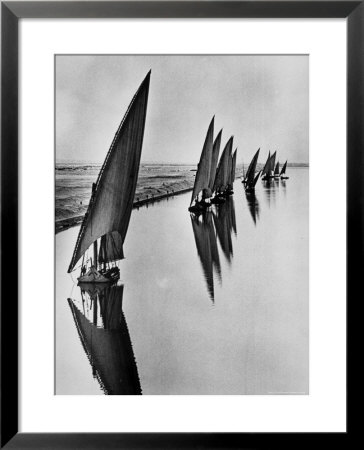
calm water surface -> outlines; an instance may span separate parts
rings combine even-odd
[[[181,195],[133,211],[124,249],[126,259],[120,263],[121,277],[119,284],[101,291],[89,286],[84,292],[73,282],[79,274],[66,274],[79,228],[73,228],[56,235],[56,394],[251,394],[308,393],[308,192],[309,170],[289,168],[289,181],[275,181],[268,187],[259,181],[254,195],[247,196],[239,179],[234,182],[235,195],[229,201],[198,220],[193,220],[187,210],[191,193]]]

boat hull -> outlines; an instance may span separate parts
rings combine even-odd
[[[120,275],[120,272],[118,268],[115,268],[105,272],[106,273],[102,273],[94,268],[95,267],[91,267],[89,271],[84,275],[79,276],[77,279],[79,283],[108,283],[113,282],[119,279]]]
[[[200,214],[206,211],[207,207],[207,206],[199,204],[194,204],[196,205],[193,205],[188,208],[189,212],[191,212],[195,214]]]
[[[215,197],[211,199],[211,203],[214,204],[220,204],[225,202],[226,201],[225,197],[218,195],[220,196],[215,196]]]
[[[105,277],[100,274],[100,276],[98,277],[91,276],[85,275],[77,278],[78,282],[83,283],[107,283],[111,281],[111,280]]]

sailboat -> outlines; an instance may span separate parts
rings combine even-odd
[[[280,176],[280,169],[279,160],[276,164],[274,172],[274,176],[275,178],[279,178]]]
[[[246,178],[245,188],[246,192],[252,192],[255,190],[255,186],[259,177],[260,173],[260,170],[256,176],[255,172],[256,168],[260,150],[260,147],[255,154],[248,168]]]
[[[228,141],[225,146],[219,161],[213,188],[214,195],[211,201],[213,203],[220,203],[224,202],[224,198],[227,194],[228,182],[231,175],[231,158],[233,142],[233,136]]]
[[[282,180],[289,179],[289,177],[285,176],[287,164],[287,161],[286,161],[283,166],[280,173],[280,177]]]
[[[274,152],[272,156],[271,157],[269,171],[269,178],[274,178],[274,170],[276,165],[275,160],[276,162],[276,153],[278,152]]]
[[[116,132],[97,179],[92,188],[92,193],[88,208],[81,225],[68,271],[73,271],[78,261],[82,258],[80,282],[95,283],[103,283],[117,280],[121,274],[116,262],[124,258],[123,247],[130,219],[134,198],[141,156],[146,116],[151,71],[149,71],[133,98]],[[93,246],[93,257],[87,258],[88,250]]]
[[[234,193],[233,188],[233,184],[235,180],[236,162],[237,149],[236,148],[233,154],[230,159],[230,167],[228,183],[227,189],[227,193],[228,195],[232,195]]]
[[[202,213],[210,204],[209,200],[211,196],[211,189],[209,188],[212,156],[213,148],[214,118],[213,117],[208,128],[205,140],[198,165],[191,199],[189,211],[195,213]]]
[[[263,169],[261,172],[262,180],[267,180],[269,176],[270,164],[271,157],[270,150],[268,156],[268,157]]]
[[[275,162],[276,156],[276,152],[274,152],[271,156],[269,152],[267,161],[262,171],[262,180],[265,181],[270,181],[271,178],[274,178],[274,171],[276,166]]]
[[[216,176],[217,167],[219,154],[221,143],[222,129],[221,129],[216,138],[213,144],[213,148],[212,153],[210,171],[209,188],[213,193],[213,189]]]
[[[91,366],[93,377],[96,378],[101,388],[106,395],[138,395],[142,394],[135,358],[127,325],[122,308],[123,290],[125,286],[114,283],[113,285],[107,284],[81,283],[80,288],[82,297],[77,299],[69,298],[68,302],[81,343]]]

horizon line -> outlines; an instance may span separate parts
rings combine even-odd
[[[98,165],[102,166],[103,162],[97,161],[84,160],[68,159],[60,159],[55,161],[56,164],[68,163],[81,164],[91,164]],[[180,165],[197,166],[197,163],[185,162],[166,161],[144,160],[146,161],[141,161],[140,164],[163,164]],[[302,164],[309,165],[309,162],[301,161],[292,161],[287,163],[290,164]],[[246,165],[250,163],[239,162],[236,164],[241,165],[243,164]]]

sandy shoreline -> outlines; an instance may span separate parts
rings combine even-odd
[[[138,208],[143,206],[165,198],[181,194],[192,190],[194,182],[195,171],[188,170],[187,168],[186,173],[176,176],[160,174],[153,176],[139,179],[134,198],[133,208]],[[81,224],[84,214],[78,214],[71,217],[55,220],[55,234]],[[242,173],[242,168],[236,168],[236,178],[237,180]],[[176,178],[181,178],[180,180],[176,180]]]
[[[177,187],[177,189],[173,186],[165,188],[163,185],[160,189],[148,189],[148,193],[144,192],[142,197],[141,195],[136,195],[133,205],[133,208],[138,208],[150,203],[169,197],[181,194],[186,192],[191,191],[193,186],[187,187]],[[84,216],[80,215],[81,216],[77,216],[56,221],[55,226],[55,234],[64,231],[74,226],[80,225],[82,221]]]

